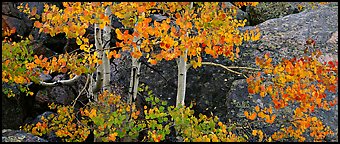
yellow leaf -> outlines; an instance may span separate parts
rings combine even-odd
[[[50,13],[47,14],[47,19],[50,20],[52,19],[52,14]]]
[[[76,43],[79,45],[82,45],[82,42],[78,36],[76,39]]]
[[[117,37],[119,40],[123,40],[123,36],[121,35],[123,35],[119,29],[116,29],[115,31],[117,35]]]
[[[92,118],[96,116],[97,116],[96,111],[96,109],[91,109],[90,114],[89,112],[89,117]]]
[[[124,18],[124,15],[119,12],[115,12],[115,15],[119,18]]]
[[[262,111],[258,113],[258,116],[261,118],[265,118],[265,115]]]
[[[252,133],[253,136],[256,136],[257,134],[257,130],[253,130]]]
[[[312,117],[312,121],[317,121],[317,118],[316,117]]]

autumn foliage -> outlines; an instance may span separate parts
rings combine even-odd
[[[157,3],[152,2],[148,3],[123,3],[113,6],[113,12],[118,18],[123,19],[122,21],[124,25],[135,28],[135,31],[130,35],[127,30],[122,31],[118,29],[115,30],[118,39],[123,41],[116,44],[117,46],[122,47],[123,50],[130,50],[131,44],[135,50],[131,55],[136,58],[139,58],[144,55],[151,64],[155,64],[159,61],[163,60],[173,60],[183,55],[184,51],[188,49],[188,61],[195,68],[202,65],[202,57],[204,53],[208,54],[216,58],[221,54],[232,61],[239,56],[240,49],[239,48],[243,41],[257,41],[260,37],[259,29],[242,33],[236,28],[245,26],[246,20],[237,20],[233,18],[236,14],[236,9],[227,9],[225,4],[212,3],[208,2],[200,3],[195,3],[195,5],[192,9],[189,2],[169,3]],[[148,16],[156,10],[163,10],[161,11],[169,16],[161,21],[154,20]],[[134,36],[144,38],[137,41],[133,41]],[[137,9],[137,12],[130,11],[130,9]],[[136,49],[138,44],[140,46],[140,50]],[[136,22],[137,20],[137,25],[132,25]],[[128,19],[131,21],[124,21]]]
[[[324,140],[325,136],[333,133],[329,127],[324,126],[320,119],[312,115],[317,109],[331,110],[329,109],[337,104],[337,97],[332,100],[326,99],[327,95],[327,92],[333,93],[337,93],[337,69],[338,61],[331,61],[320,63],[318,59],[322,52],[318,51],[314,51],[308,56],[304,56],[300,58],[284,59],[279,63],[275,65],[272,64],[272,59],[268,53],[262,58],[257,57],[255,62],[259,67],[263,69],[263,72],[259,72],[255,75],[251,76],[247,79],[249,94],[259,94],[262,98],[266,97],[270,97],[273,102],[270,107],[260,109],[257,105],[254,112],[245,111],[244,113],[247,118],[251,120],[260,119],[264,119],[268,124],[281,123],[276,120],[277,114],[285,109],[294,107],[291,114],[287,115],[280,115],[285,119],[289,119],[288,123],[279,131],[274,133],[271,137],[275,141],[287,138],[292,138],[298,141],[304,141],[307,139],[302,135],[308,131],[310,135],[316,141]]]

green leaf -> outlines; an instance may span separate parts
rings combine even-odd
[[[161,105],[162,104],[164,106],[168,105],[167,104],[167,102],[166,101],[162,101]]]
[[[163,112],[165,108],[162,106],[160,106],[159,109],[160,112]]]
[[[156,97],[155,100],[156,103],[159,103],[160,102],[159,98]]]

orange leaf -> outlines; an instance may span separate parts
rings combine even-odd
[[[30,14],[32,16],[34,16],[36,14],[37,10],[36,6],[34,6]]]
[[[267,110],[267,113],[268,111],[271,115],[273,113],[271,105]]]
[[[239,54],[240,50],[238,46],[236,49],[236,57],[239,58]]]
[[[90,119],[91,118],[97,116],[96,112],[98,111],[95,109],[91,109],[90,113],[89,114]]]
[[[251,94],[255,94],[255,92],[252,88],[248,87],[248,93]]]
[[[157,61],[154,59],[149,59],[150,64],[155,65],[157,64]]]
[[[272,114],[271,118],[269,117],[270,118],[267,117],[265,121],[268,123],[272,124],[274,121],[276,117],[275,113],[273,116]]]
[[[63,73],[66,73],[68,69],[66,67],[63,67],[63,69],[62,67],[60,71]]]
[[[113,141],[117,140],[116,139],[116,136],[119,134],[116,132],[112,133],[114,134],[109,134],[108,140]]]
[[[256,118],[257,114],[255,111],[254,113],[252,113],[249,117],[250,120],[254,120]]]
[[[38,21],[36,21],[35,20],[34,25],[36,28],[40,28],[44,25]]]
[[[265,97],[265,92],[261,91],[260,94],[261,97]]]
[[[335,93],[336,93],[336,89],[337,89],[335,85],[330,85],[329,87],[329,91]]]
[[[260,111],[260,107],[258,105],[255,107],[255,111],[258,112]]]
[[[248,111],[244,111],[244,115],[247,117],[249,117],[249,115]]]

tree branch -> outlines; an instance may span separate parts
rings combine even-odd
[[[202,65],[207,65],[218,66],[223,68],[233,73],[240,75],[243,75],[246,79],[247,77],[245,75],[239,72],[232,70],[226,66],[224,66],[224,65],[211,62],[202,62]]]
[[[83,92],[86,88],[89,82],[89,78],[90,76],[88,73],[87,78],[87,79],[83,89],[81,90],[76,98],[73,103],[72,107],[74,107],[76,103],[76,102],[79,98]]]
[[[39,84],[43,86],[51,86],[64,85],[68,85],[73,84],[76,80],[80,78],[80,75],[77,75],[71,79],[67,80],[59,80],[55,82],[51,83],[47,83],[47,82],[40,81]]]

